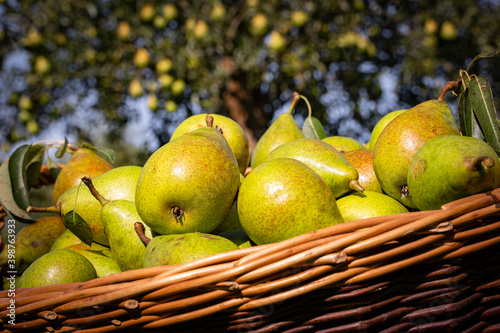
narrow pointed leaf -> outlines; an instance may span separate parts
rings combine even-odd
[[[23,167],[26,172],[26,178],[28,190],[35,184],[40,174],[41,167],[47,150],[47,146],[39,144],[31,145],[28,150],[26,154],[24,159],[24,163]]]
[[[115,161],[116,155],[114,151],[112,149],[104,147],[97,147],[97,154],[99,155],[112,164]]]
[[[322,124],[321,123],[316,117],[311,116],[306,118],[304,122],[302,127],[302,131],[305,137],[308,138],[315,138],[320,140],[326,137],[327,137]]]
[[[469,95],[473,111],[474,111],[487,143],[500,155],[500,130],[497,117],[491,88],[487,79],[483,76],[477,76],[473,75],[469,83]]]
[[[485,50],[483,51],[474,58],[470,63],[467,69],[467,72],[471,66],[476,60],[491,57],[493,57],[499,54],[500,54],[500,49],[498,49],[494,51]]]
[[[50,176],[54,179],[56,179],[61,170],[53,160],[48,156],[47,157],[47,165],[49,170]]]
[[[66,227],[67,228],[84,243],[91,246],[93,240],[93,236],[92,231],[88,224],[84,220],[84,219],[73,210],[71,210],[64,215],[63,220]]]
[[[458,116],[459,124],[462,135],[467,136],[473,137],[477,138],[481,140],[485,140],[485,139],[473,110],[470,101],[468,87],[460,94],[458,106]]]
[[[28,221],[32,221],[34,220],[26,210],[21,208],[16,202],[14,198],[12,187],[11,178],[9,172],[9,163],[10,157],[8,157],[0,167],[0,202],[5,210],[11,213],[11,215],[21,220]]]

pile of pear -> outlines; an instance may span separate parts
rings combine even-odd
[[[54,187],[54,207],[43,209],[29,207],[30,211],[43,211],[52,213],[50,228],[43,218],[25,229],[46,223],[37,232],[21,231],[19,235],[19,287],[26,288],[57,283],[73,283],[130,270],[162,265],[178,265],[218,253],[277,242],[333,225],[370,217],[405,213],[418,210],[434,210],[451,201],[500,187],[500,162],[494,150],[482,140],[461,135],[451,108],[443,100],[429,100],[410,109],[393,111],[381,118],[374,128],[369,142],[363,144],[351,138],[339,136],[306,137],[289,110],[277,117],[258,141],[251,154],[246,133],[235,121],[222,115],[202,114],[191,116],[179,124],[169,142],[154,152],[143,166],[108,166],[92,151],[77,151],[60,173],[66,175]],[[73,210],[78,213],[90,227],[93,238],[91,244],[85,244],[62,224],[62,216]],[[36,237],[46,246],[29,246]],[[5,264],[7,254],[1,253],[0,263]],[[25,249],[21,247],[23,237],[27,238]]]

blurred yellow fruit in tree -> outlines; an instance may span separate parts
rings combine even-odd
[[[140,17],[142,21],[148,22],[152,20],[155,14],[155,10],[152,4],[148,3],[146,3],[141,9],[140,13]]]
[[[136,79],[134,79],[130,82],[129,89],[129,94],[134,97],[138,97],[142,95],[143,93],[143,89],[142,85],[140,81]]]
[[[304,26],[308,19],[308,14],[304,11],[293,11],[291,14],[291,20],[293,25],[299,27],[300,27]]]
[[[160,83],[161,87],[165,89],[170,87],[174,81],[175,79],[172,75],[168,74],[163,74],[158,77],[158,82]]]
[[[51,68],[51,65],[49,61],[45,56],[40,55],[35,58],[34,68],[35,72],[42,75],[45,74],[49,73]]]
[[[136,66],[141,68],[144,67],[148,66],[150,61],[150,56],[148,51],[144,48],[139,48],[136,52],[134,56],[134,63]]]
[[[268,22],[267,18],[264,14],[260,13],[258,13],[251,19],[250,26],[250,32],[255,35],[263,35],[267,30],[268,26]]]
[[[18,105],[21,110],[29,110],[34,106],[30,97],[26,95],[23,95],[19,98]]]
[[[207,24],[204,20],[200,20],[196,22],[196,23],[193,30],[194,37],[198,39],[202,39],[207,35],[209,28]]]
[[[431,18],[427,18],[425,21],[424,26],[424,32],[427,34],[435,34],[438,30],[439,26],[437,21],[435,19]]]
[[[226,13],[226,8],[220,3],[216,3],[212,9],[210,13],[210,18],[213,20],[217,21],[223,19]]]
[[[440,32],[440,37],[443,39],[448,40],[452,40],[456,39],[457,35],[456,27],[455,24],[449,21],[444,21],[442,24]]]
[[[286,41],[285,39],[278,31],[274,30],[275,31],[272,31],[269,37],[269,41],[268,45],[269,49],[276,51],[280,51],[284,49],[286,45]]]
[[[175,112],[177,109],[177,105],[174,101],[170,100],[167,100],[165,104],[165,109],[169,112]]]
[[[172,94],[176,96],[180,94],[184,91],[185,84],[184,80],[180,79],[176,79],[172,84],[171,86],[171,90]]]
[[[26,124],[25,127],[27,132],[31,134],[33,134],[38,133],[39,129],[39,125],[38,124],[34,119],[30,119]]]
[[[175,19],[178,15],[178,10],[176,6],[174,4],[168,3],[162,8],[162,13],[166,20],[169,21]]]
[[[154,111],[158,109],[158,100],[156,95],[154,94],[149,94],[148,99],[148,105],[149,109]]]
[[[171,59],[167,58],[162,58],[164,59],[160,59],[156,64],[156,71],[161,74],[166,73],[171,70],[173,64]]]
[[[128,22],[124,21],[123,21],[119,23],[119,24],[116,31],[117,35],[120,40],[127,40],[130,38],[131,32],[130,24]]]

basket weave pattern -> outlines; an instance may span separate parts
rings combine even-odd
[[[451,331],[484,332],[500,330],[500,260],[497,254],[500,247],[500,189],[451,202],[436,211],[413,212],[354,221],[322,229],[280,242],[223,253],[182,265],[154,267],[124,272],[81,283],[48,286],[16,291],[16,325],[8,325],[9,301],[6,291],[0,293],[0,316],[3,320],[3,331],[103,332],[125,330],[160,332],[279,332],[344,332],[353,331],[394,332]]]

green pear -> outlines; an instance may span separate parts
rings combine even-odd
[[[358,180],[361,186],[367,191],[371,191],[376,192],[383,193],[382,189],[378,180],[375,173],[373,166],[373,150],[369,149],[361,149],[359,150],[347,151],[342,154],[351,165],[356,168],[359,176]]]
[[[243,229],[250,239],[258,245],[277,242],[312,231],[343,222],[340,212],[336,204],[336,200],[332,192],[326,183],[316,172],[300,161],[288,158],[275,158],[264,162],[250,172],[245,178],[240,188],[237,204],[239,218]]]
[[[496,152],[485,142],[477,138],[457,135],[444,135],[430,139],[424,143],[414,155],[409,168],[407,178],[409,191],[413,201],[419,210],[439,209],[443,205],[452,201],[475,194],[491,190],[500,186],[500,163]]]
[[[218,235],[227,239],[228,239],[234,243],[240,248],[246,248],[255,245],[248,236],[243,229],[234,229],[232,230],[228,230],[223,232],[219,234]]]
[[[409,212],[405,206],[395,199],[383,193],[368,191],[361,193],[353,193],[345,196],[337,200],[337,204],[340,211],[345,222],[352,221],[374,217],[396,214]]]
[[[238,246],[229,240],[220,236],[203,233],[194,232],[190,233],[167,235],[162,235],[155,237],[149,241],[144,258],[144,267],[150,267],[164,265],[169,265],[182,264],[190,262],[219,253],[225,252],[238,249]]]
[[[300,97],[294,97],[294,100],[288,112],[282,114],[274,120],[258,141],[253,151],[251,158],[251,166],[254,168],[263,162],[271,151],[277,147],[287,142],[295,140],[295,139],[304,138],[304,134],[293,118],[292,112],[296,104]]]
[[[59,213],[62,217],[71,210],[75,210],[90,227],[93,235],[93,241],[106,246],[110,246],[108,240],[104,232],[104,227],[101,221],[100,216],[101,205],[90,192],[88,188],[80,185],[72,188],[61,195],[55,207],[43,208],[29,207],[27,211],[49,211]],[[136,187],[142,168],[138,166],[122,166],[110,170],[94,178],[93,183],[97,190],[105,197],[109,200],[113,200],[122,199],[134,202]]]
[[[61,218],[57,216],[40,218],[33,223],[27,225],[20,230],[16,236],[15,249],[15,255],[13,260],[9,261],[9,247],[5,247],[0,253],[0,266],[5,267],[11,262],[15,262],[15,269],[18,274],[22,274],[27,267],[40,257],[50,251],[53,242],[66,230],[67,230]]]
[[[74,234],[68,229],[66,229],[53,243],[50,250],[51,251],[59,249],[62,249],[68,246],[81,243],[81,240]]]
[[[80,148],[74,152],[66,165],[62,168],[57,177],[54,184],[53,195],[53,202],[57,203],[60,196],[68,190],[80,184],[82,176],[87,175],[93,178],[98,176],[112,169],[113,167],[109,162],[100,156],[93,150],[86,148]]]
[[[313,138],[301,138],[283,144],[276,148],[267,156],[266,161],[278,158],[291,158],[300,161],[316,172],[326,183],[336,198],[338,198],[352,190],[359,191],[364,190],[358,181],[358,171],[346,160],[344,156],[333,147],[321,140]]]
[[[389,122],[378,138],[374,148],[373,164],[376,175],[384,192],[402,203],[407,207],[416,209],[417,207],[413,202],[407,187],[407,176],[412,157],[415,153],[425,142],[434,137],[442,135],[459,135],[458,126],[451,109],[446,102],[438,100],[428,100],[404,112]]]
[[[390,112],[383,116],[376,124],[372,130],[370,139],[366,146],[367,149],[373,149],[375,146],[377,140],[381,133],[388,123],[394,119],[396,117],[406,111],[406,109],[400,109],[402,110],[398,110]]]
[[[135,201],[138,212],[144,223],[157,233],[164,234],[185,233],[198,231],[208,233],[217,228],[228,215],[234,202],[239,187],[240,175],[238,165],[227,142],[218,130],[211,127],[211,118],[207,117],[207,127],[200,128],[167,143],[152,154],[146,162],[140,175],[137,185]]]
[[[135,226],[135,222],[143,222],[138,213],[134,202],[122,199],[114,200],[110,201],[103,197],[97,190],[89,177],[83,177],[82,179],[89,189],[92,194],[102,205],[100,216],[109,245],[114,258],[122,271],[137,269],[142,268],[142,263],[146,246],[136,233]],[[150,228],[146,226],[144,232],[147,237],[152,237]]]
[[[348,151],[363,149],[367,148],[362,144],[356,140],[350,137],[342,136],[331,136],[329,137],[323,138],[322,141],[327,143],[333,147],[338,151],[341,153]]]
[[[109,248],[101,245],[97,243],[92,243],[91,246],[81,242],[81,243],[68,246],[64,249],[72,250],[82,255],[89,260],[92,264],[96,272],[97,277],[101,277],[113,274],[122,272],[122,271],[117,261],[114,259],[113,254]]]
[[[90,261],[82,255],[74,251],[66,249],[61,249],[48,252],[39,258],[29,266],[21,276],[19,280],[19,288],[32,288],[49,285],[68,283],[83,282],[95,279],[97,275],[94,267]]]
[[[237,122],[230,118],[222,115],[214,114],[209,114],[214,118],[213,126],[219,129],[229,145],[233,153],[238,164],[240,173],[244,173],[249,164],[250,158],[249,140],[246,134],[242,128]],[[189,133],[196,129],[207,126],[205,121],[207,114],[198,114],[189,117],[179,124],[170,138],[171,141],[182,135]]]

